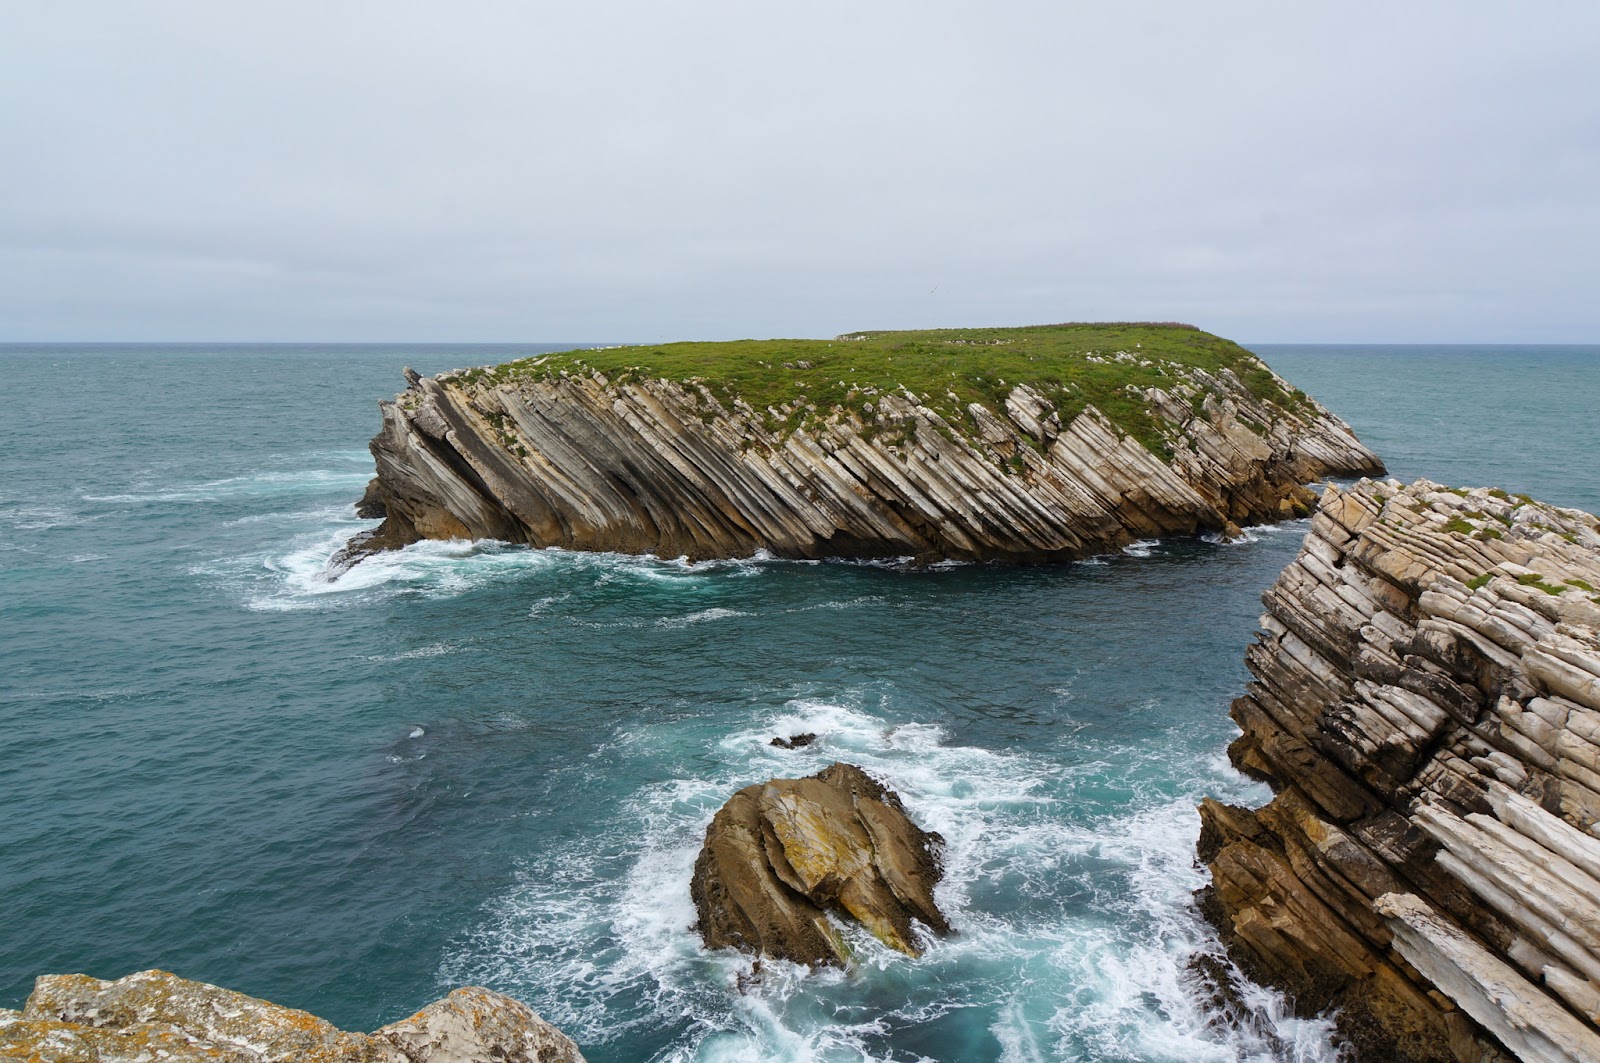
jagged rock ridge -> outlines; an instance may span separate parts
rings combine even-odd
[[[913,920],[942,935],[951,931],[932,894],[941,874],[938,854],[943,839],[916,826],[906,815],[899,797],[853,765],[836,763],[811,777],[774,780],[740,789],[711,820],[690,886],[701,936],[709,948],[735,947],[764,956],[812,965],[844,965],[850,950],[828,919],[828,911],[859,922],[886,945],[912,955],[921,954]]]
[[[1363,1061],[1600,1061],[1600,590],[1600,524],[1595,517],[1491,490],[1365,481],[1350,489],[1328,488],[1301,553],[1264,596],[1263,630],[1247,657],[1254,680],[1231,710],[1244,733],[1229,750],[1236,766],[1271,783],[1276,796],[1257,811],[1205,802],[1200,851],[1214,878],[1201,903],[1248,974],[1287,989],[1304,1014],[1337,1007],[1340,1027]]]
[[[148,970],[107,982],[81,974],[41,976],[21,1012],[0,1010],[0,1059],[48,1063],[305,1063],[584,1063],[574,1043],[519,1001],[479,987],[461,988],[413,1015],[370,1034],[345,1032],[316,1016],[158,970]]]
[[[1122,351],[1083,355],[1085,372],[1124,364],[1162,383],[1116,393],[1161,440],[1151,449],[1091,404],[1065,419],[1057,405],[1070,393],[1026,384],[1009,385],[1002,402],[945,403],[957,397],[870,388],[870,401],[819,408],[801,395],[764,409],[700,382],[581,367],[553,374],[462,371],[425,379],[407,369],[409,389],[382,406],[383,428],[371,444],[379,473],[362,511],[387,515],[378,532],[355,543],[351,557],[424,539],[466,538],[699,559],[769,552],[782,557],[875,556],[1036,561],[1072,559],[1119,547],[1137,538],[1198,532],[1307,512],[1314,499],[1302,485],[1324,477],[1381,473],[1382,465],[1345,424],[1239,349],[1249,365],[1212,371]]]

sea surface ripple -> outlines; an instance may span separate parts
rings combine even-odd
[[[1246,986],[1251,1015],[1223,1023],[1190,972],[1193,958],[1220,952],[1191,901],[1206,875],[1193,861],[1201,795],[1257,803],[1266,792],[1231,770],[1224,753],[1261,592],[1298,548],[1303,521],[1256,529],[1243,543],[1155,540],[1091,562],[1048,568],[751,560],[705,563],[462,543],[423,543],[326,579],[326,559],[362,522],[351,507],[373,469],[364,445],[404,363],[430,373],[556,347],[9,345],[0,354],[11,393],[0,431],[13,470],[0,486],[0,890],[0,1006],[17,1006],[39,972],[84,971],[107,978],[154,965],[316,1012],[347,1028],[372,1029],[467,981],[522,996],[576,1037],[591,1060],[1333,1061],[1327,1022],[1291,1019],[1273,993]],[[857,763],[898,789],[915,818],[948,839],[942,900],[958,932],[914,961],[857,937],[858,970],[812,973],[775,963],[751,985],[743,959],[698,948],[686,885],[707,820],[734,788],[769,777],[814,772],[837,758]],[[1600,510],[1600,347],[1260,347],[1274,368],[1345,416],[1398,474],[1526,491],[1553,503]],[[822,737],[802,750],[773,748],[770,738],[809,730]]]

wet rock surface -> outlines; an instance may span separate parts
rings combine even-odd
[[[859,922],[884,944],[913,956],[921,953],[915,922],[940,935],[952,932],[932,893],[940,877],[940,835],[922,830],[908,818],[897,795],[852,765],[836,763],[816,775],[800,779],[775,779],[739,790],[714,817],[694,869],[691,890],[701,936],[709,948],[733,947],[763,956],[812,965],[845,965],[850,953],[827,913]]]
[[[1365,481],[1349,489],[1328,488],[1301,553],[1264,596],[1263,629],[1247,657],[1253,680],[1231,711],[1244,733],[1229,749],[1235,766],[1270,783],[1276,796],[1260,810],[1205,802],[1199,851],[1214,881],[1199,899],[1241,966],[1255,978],[1285,988],[1302,1014],[1337,1008],[1339,1028],[1363,1062],[1600,1061],[1600,590],[1600,524],[1594,516],[1491,490]]]
[[[176,1063],[578,1063],[583,1061],[576,1045],[525,1005],[484,988],[464,987],[406,1019],[369,1034],[342,1031],[314,1015],[152,969],[107,982],[81,974],[41,976],[21,1012],[0,1011],[0,1059],[50,1063],[126,1063],[161,1060]]]

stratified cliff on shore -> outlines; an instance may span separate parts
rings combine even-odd
[[[158,970],[148,970],[107,982],[81,974],[40,976],[21,1012],[0,1009],[0,1059],[47,1063],[453,1063],[584,1063],[574,1043],[522,1003],[480,987],[461,988],[409,1017],[369,1034],[345,1032],[316,1016]]]
[[[1239,769],[1269,781],[1276,795],[1260,810],[1204,803],[1200,853],[1214,880],[1200,900],[1243,970],[1288,991],[1303,1014],[1338,1008],[1340,1029],[1366,1061],[1600,1061],[1600,589],[1600,526],[1595,517],[1491,490],[1365,481],[1347,490],[1328,487],[1301,553],[1264,597],[1263,631],[1247,655],[1254,680],[1231,711],[1244,733],[1229,750]]]
[[[408,370],[409,389],[382,407],[383,427],[371,445],[379,470],[362,512],[387,516],[378,532],[353,544],[353,556],[429,538],[465,538],[698,559],[749,555],[761,549],[782,557],[873,556],[1034,561],[1065,560],[1116,548],[1140,537],[1193,533],[1306,512],[1314,500],[1303,485],[1324,477],[1382,472],[1382,465],[1342,422],[1237,346],[1189,327],[1050,326],[1034,328],[862,334],[831,341],[774,341],[582,351],[424,378]]]

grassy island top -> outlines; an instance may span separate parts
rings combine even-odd
[[[1141,392],[1151,387],[1173,388],[1197,369],[1211,373],[1230,368],[1257,398],[1291,409],[1306,401],[1301,391],[1285,392],[1258,357],[1236,344],[1188,325],[1173,323],[1076,323],[1025,327],[858,332],[827,340],[776,339],[624,346],[561,352],[445,375],[463,385],[493,384],[599,371],[616,384],[651,377],[702,384],[722,401],[741,399],[759,411],[784,408],[815,411],[853,405],[871,421],[870,396],[907,389],[954,423],[964,420],[965,404],[975,401],[998,411],[1012,387],[1025,382],[1055,404],[1064,424],[1090,403],[1149,446],[1165,446]]]

